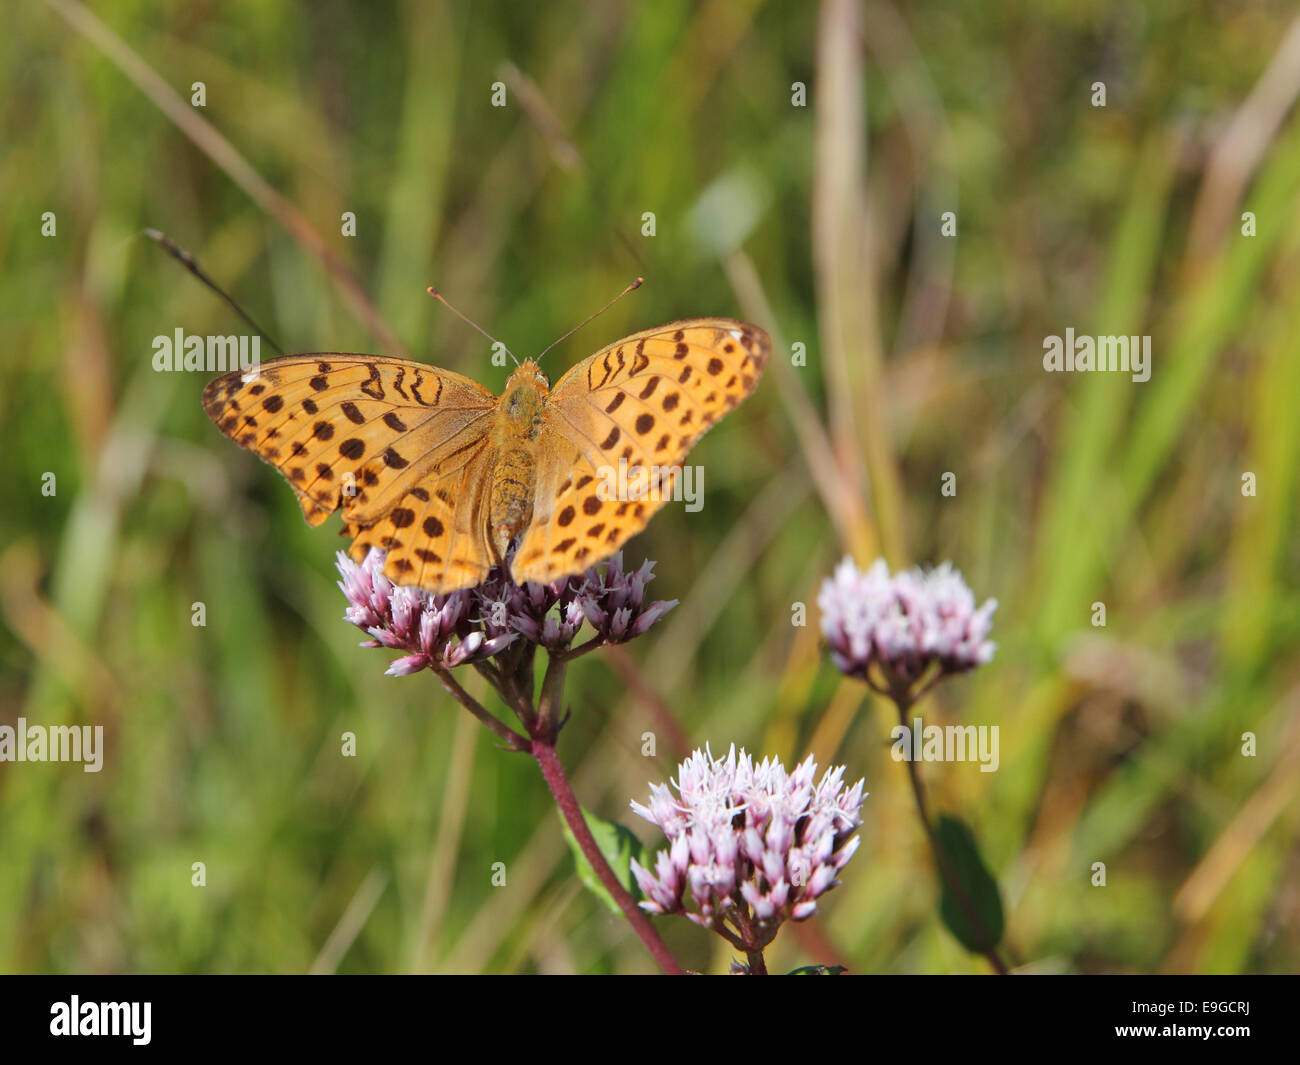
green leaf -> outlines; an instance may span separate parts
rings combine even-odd
[[[946,926],[962,944],[973,952],[982,952],[996,946],[1003,935],[1005,924],[1004,913],[997,882],[984,864],[973,833],[960,819],[943,814],[938,820],[935,831],[939,846],[946,858],[948,869],[961,886],[978,920],[978,927],[972,922],[967,910],[953,893],[941,871],[942,892],[940,912]]]
[[[640,901],[643,896],[630,869],[630,862],[634,858],[645,868],[651,867],[653,859],[633,832],[624,825],[597,817],[583,808],[582,813],[599,849],[619,881],[635,901]],[[586,888],[599,898],[614,913],[621,916],[622,912],[613,897],[600,881],[566,822],[561,818],[563,833],[573,854],[577,873]]]
[[[837,965],[807,965],[792,970],[786,975],[838,975],[847,971],[846,967]]]

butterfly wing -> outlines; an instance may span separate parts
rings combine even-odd
[[[373,546],[386,550],[384,573],[397,584],[418,586],[440,594],[475,586],[485,580],[495,557],[488,535],[485,505],[496,453],[485,435],[453,461],[436,468],[408,493],[382,518],[367,526],[350,521],[345,507],[343,534],[354,539],[348,553],[359,562]]]
[[[547,399],[539,435],[532,521],[521,539],[512,568],[513,579],[547,582],[578,572],[612,553],[642,528],[670,494],[682,460],[707,429],[752,391],[771,351],[769,336],[753,325],[728,318],[700,318],[676,322],[628,336],[573,367],[562,377]],[[620,459],[626,461],[628,498],[617,498]]]
[[[391,549],[384,573],[399,583],[413,583],[411,573],[429,573],[427,586],[441,592],[444,578],[485,574],[491,560],[473,541],[451,542],[470,523],[477,496],[472,476],[489,458],[488,428],[497,397],[469,378],[407,359],[332,353],[288,356],[263,363],[256,376],[237,370],[209,382],[203,394],[204,410],[223,433],[280,470],[296,492],[306,520],[316,526],[341,506],[347,532],[357,537],[351,553],[358,558],[372,545]],[[418,548],[440,558],[439,564],[413,555]],[[443,533],[423,540],[415,530],[442,529]],[[448,562],[457,551],[463,567]]]

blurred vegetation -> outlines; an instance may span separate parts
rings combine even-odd
[[[1000,725],[1002,767],[925,766],[932,804],[970,822],[1006,897],[1008,956],[1033,971],[1294,971],[1300,967],[1300,542],[1296,537],[1300,307],[1300,66],[1293,3],[786,4],[754,0],[590,5],[101,2],[93,10],[157,85],[86,32],[75,0],[12,4],[0,43],[0,255],[4,442],[17,467],[0,482],[0,722],[103,723],[109,751],[99,775],[65,765],[0,765],[0,971],[647,971],[653,963],[626,927],[581,890],[536,766],[499,750],[429,677],[384,678],[385,652],[358,649],[333,580],[334,522],[312,531],[276,474],[219,436],[198,405],[205,376],[151,370],[153,336],[240,332],[236,318],[138,232],[154,225],[188,249],[287,350],[405,351],[500,387],[484,341],[423,294],[430,282],[520,354],[537,351],[640,273],[649,284],[547,356],[551,375],[622,333],[686,315],[737,314],[769,327],[781,346],[759,391],[700,445],[708,505],[696,515],[668,506],[627,553],[659,560],[654,593],[683,605],[623,655],[590,656],[569,672],[573,717],[560,748],[585,805],[631,823],[627,803],[672,774],[677,751],[655,704],[668,708],[688,742],[844,763],[869,786],[862,850],[811,926],[774,944],[772,967],[839,961],[860,972],[985,972],[938,920],[938,885],[900,766],[888,757],[889,711],[834,674],[817,647],[815,588],[845,550],[899,564],[953,559],[980,597],[998,597],[995,662],[926,702],[928,719]],[[1042,337],[1066,331],[1153,336],[1152,380],[1043,373]],[[203,152],[162,106],[158,85],[178,93],[186,128],[209,122],[247,163],[248,174]],[[684,921],[660,926],[687,965],[724,972],[730,958]],[[279,192],[321,244],[298,238],[248,175]],[[940,237],[940,214],[957,211],[957,239]],[[809,603],[808,627],[791,626],[792,603]],[[356,733],[358,757],[339,757],[343,732]],[[641,757],[643,732],[658,733],[658,757]],[[189,886],[194,861],[207,863],[207,888]],[[356,238],[339,235],[342,212],[356,212]],[[189,107],[193,82],[206,83],[206,108]],[[792,107],[792,83],[807,83],[808,107]],[[492,863],[506,862],[507,887],[490,886]]]

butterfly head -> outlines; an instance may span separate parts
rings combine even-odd
[[[509,378],[501,397],[501,407],[511,420],[529,426],[536,421],[544,401],[549,392],[549,381],[535,361],[530,359],[524,361]]]

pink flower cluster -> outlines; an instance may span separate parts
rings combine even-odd
[[[350,603],[343,617],[373,637],[361,645],[408,651],[407,655],[394,661],[385,673],[401,677],[431,667],[450,668],[497,654],[517,638],[514,633],[505,632],[489,637],[471,616],[476,603],[468,590],[437,596],[412,587],[396,586],[382,574],[385,552],[373,548],[359,566],[340,551],[336,562],[341,579],[338,584]]]
[[[621,551],[580,575],[545,585],[529,582],[519,586],[510,579],[506,566],[495,566],[481,586],[438,596],[412,587],[396,586],[383,575],[385,552],[373,547],[360,565],[338,552],[339,585],[349,602],[344,618],[373,637],[362,644],[409,652],[392,663],[386,673],[401,677],[427,668],[446,669],[496,656],[518,638],[556,653],[564,654],[585,622],[591,628],[595,644],[623,643],[643,634],[678,603],[648,600],[645,587],[654,579],[654,563],[646,560],[637,571],[624,570]]]
[[[768,942],[785,919],[806,919],[816,911],[818,898],[839,883],[837,875],[858,849],[864,781],[846,790],[843,784],[844,767],[834,767],[816,781],[817,767],[811,755],[790,773],[773,757],[756,765],[743,748],[738,754],[733,744],[726,758],[715,759],[708,750],[697,750],[678,767],[675,798],[666,784],[652,785],[648,806],[633,802],[632,809],[665,832],[670,848],[658,852],[653,874],[633,860],[631,869],[645,897],[640,906],[654,914],[680,913],[700,926],[716,929],[735,944],[752,947]]]
[[[990,599],[977,608],[974,596],[959,572],[946,562],[929,572],[914,568],[892,576],[883,558],[861,572],[850,558],[845,558],[822,586],[818,596],[822,632],[829,645],[833,662],[843,673],[871,682],[867,670],[876,663],[889,683],[911,684],[935,664],[945,673],[963,672],[990,661],[997,646],[988,640],[997,601]]]

